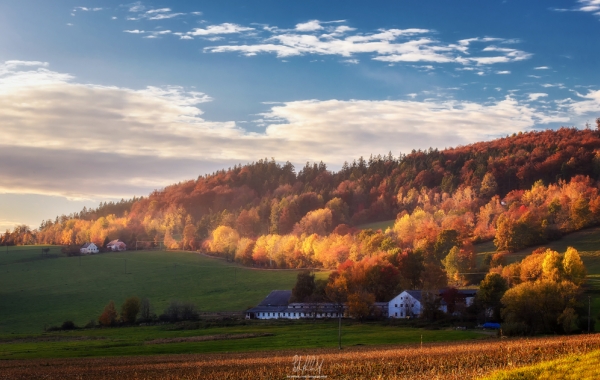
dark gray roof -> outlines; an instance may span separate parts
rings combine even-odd
[[[258,306],[247,310],[245,311],[250,313],[269,312],[274,312],[276,313],[285,311],[287,308],[287,306],[262,306]]]
[[[406,292],[412,297],[419,301],[421,301],[422,291],[420,290],[407,290]]]
[[[84,248],[88,248],[89,247],[91,243],[86,243],[81,247]]]
[[[292,291],[290,290],[274,290],[257,306],[287,306],[291,297]]]

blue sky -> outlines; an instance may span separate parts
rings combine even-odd
[[[146,1],[126,3],[115,1],[3,1],[0,8],[0,228],[11,228],[16,222],[37,226],[41,220],[109,200],[147,194],[154,189],[229,166],[267,157],[300,165],[307,161],[323,160],[333,169],[362,155],[408,152],[413,149],[441,148],[490,139],[520,131],[592,124],[600,116],[599,57],[600,0],[570,1],[325,1]]]

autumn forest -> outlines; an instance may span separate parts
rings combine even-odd
[[[491,141],[442,150],[415,151],[395,157],[391,154],[345,162],[341,170],[333,172],[323,163],[308,163],[297,172],[292,163],[281,164],[272,159],[234,167],[155,191],[147,197],[104,203],[96,208],[42,222],[37,231],[21,226],[3,235],[1,244],[47,244],[78,245],[90,241],[100,245],[119,238],[130,246],[148,248],[160,242],[170,249],[199,250],[253,266],[280,268],[337,268],[341,263],[366,261],[391,263],[402,272],[406,287],[414,288],[426,281],[437,282],[440,276],[461,281],[460,275],[476,269],[473,244],[493,240],[499,251],[514,251],[549,241],[600,222],[600,200],[597,183],[600,178],[600,135],[598,130],[563,128],[559,130],[521,133]],[[362,224],[395,219],[392,226],[384,231],[356,228]]]

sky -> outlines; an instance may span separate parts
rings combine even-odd
[[[333,171],[361,156],[408,153],[414,149],[444,148],[497,138],[521,131],[593,126],[600,115],[600,0],[525,1],[507,0],[337,1],[258,1],[242,0],[198,1],[2,0],[0,7],[0,230],[24,223],[36,228],[42,220],[96,206],[101,202],[146,195],[154,190],[218,170],[267,158],[295,164],[297,171],[307,162],[324,161]]]

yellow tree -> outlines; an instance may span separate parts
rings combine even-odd
[[[224,254],[227,257],[231,256],[233,259],[237,246],[238,242],[240,238],[238,233],[232,228],[228,226],[218,226],[212,233],[212,238],[209,245],[211,252]]]
[[[560,256],[558,252],[549,249],[545,252],[542,264],[542,272],[543,278],[554,281],[559,281],[562,276],[562,261]]]
[[[577,250],[572,247],[568,247],[564,255],[562,264],[564,272],[566,279],[576,284],[577,285],[581,285],[585,280],[586,274],[586,270],[584,265]]]

